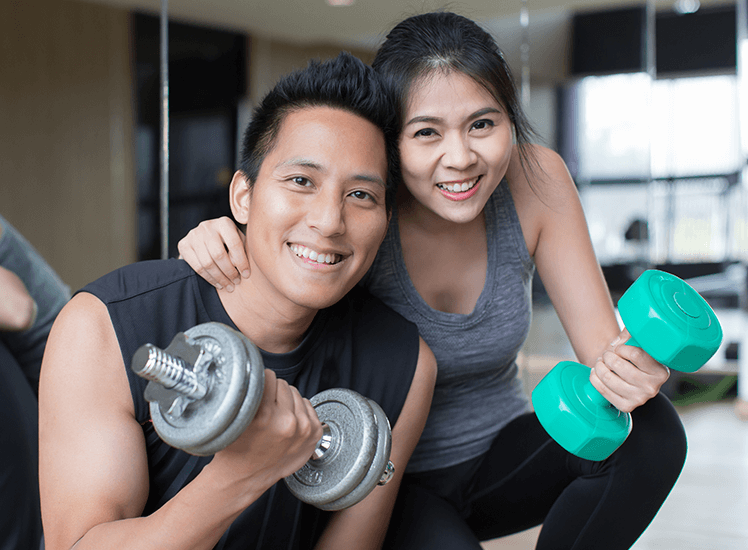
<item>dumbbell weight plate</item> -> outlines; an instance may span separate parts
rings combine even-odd
[[[327,504],[317,504],[318,508],[328,511],[337,511],[353,506],[365,498],[379,483],[389,461],[392,441],[390,424],[387,416],[380,406],[375,401],[368,399],[369,404],[374,412],[377,425],[377,446],[374,458],[368,471],[361,483],[345,496]]]
[[[219,437],[234,420],[242,406],[248,385],[247,366],[247,352],[243,342],[227,331],[227,327],[218,323],[206,323],[193,327],[184,333],[188,338],[187,343],[201,346],[213,354],[213,360],[209,369],[211,382],[207,394],[197,402],[187,406],[182,415],[176,416],[162,410],[158,402],[154,400],[149,404],[154,427],[161,438],[171,446],[181,449],[198,448],[206,443]],[[194,358],[186,358],[172,349],[174,342],[165,351],[192,363]]]
[[[232,443],[243,433],[254,417],[261,401],[264,388],[264,365],[261,355],[257,346],[241,333],[227,327],[223,327],[231,332],[243,343],[247,359],[245,364],[248,383],[243,401],[233,420],[224,432],[202,445],[196,445],[184,449],[185,451],[198,456],[209,456],[223,449]],[[191,336],[189,329],[186,336]]]
[[[631,285],[618,302],[619,313],[632,338],[627,344],[641,347],[656,360],[672,369],[684,372],[694,372],[706,363],[719,348],[723,335],[720,323],[711,307],[689,284],[672,274],[657,270],[647,270]]]
[[[310,460],[298,471],[284,480],[292,493],[302,501],[316,506],[328,504],[345,496],[361,483],[369,470],[376,453],[378,430],[374,412],[367,399],[351,390],[341,389],[330,389],[313,396],[310,400],[316,411],[320,421],[328,425],[332,434],[331,446],[320,459]]]

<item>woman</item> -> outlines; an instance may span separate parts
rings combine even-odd
[[[629,548],[649,524],[677,479],[685,459],[686,438],[676,412],[659,391],[669,371],[638,348],[624,345],[628,334],[619,330],[608,290],[592,248],[577,190],[559,155],[529,143],[532,132],[522,112],[511,73],[493,39],[473,22],[454,13],[437,12],[407,18],[391,31],[372,64],[376,70],[392,79],[400,108],[401,125],[400,148],[403,177],[387,236],[363,285],[415,324],[437,358],[439,375],[428,423],[408,467],[390,527],[388,546],[400,548],[480,548],[480,542],[544,523],[536,548]],[[618,409],[632,413],[635,428],[627,441],[607,460],[595,463],[570,455],[548,437],[531,411],[517,375],[516,357],[527,335],[531,316],[531,281],[536,268],[580,361],[591,366],[591,383]],[[214,285],[232,285],[249,275],[240,235],[225,219],[201,224],[178,245],[181,255]]]

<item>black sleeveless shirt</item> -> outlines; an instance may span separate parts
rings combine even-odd
[[[216,291],[181,260],[157,260],[130,265],[115,271],[86,286],[81,290],[93,294],[107,306],[119,343],[127,373],[137,419],[143,426],[148,457],[150,484],[149,496],[143,515],[148,515],[159,508],[197,475],[213,457],[197,457],[173,448],[161,441],[149,421],[149,407],[142,394],[148,382],[131,372],[130,365],[132,356],[138,347],[147,342],[165,349],[176,334],[203,322],[218,321],[238,330],[224,309]],[[416,327],[358,286],[337,304],[319,312],[299,347],[285,355],[262,352],[264,365],[295,387],[307,398],[326,389],[337,387],[350,388],[380,403],[393,426],[397,420],[411,385],[418,357],[419,343]],[[295,548],[312,548],[325,524],[328,514],[298,501],[280,481],[239,516],[217,545],[215,549]]]

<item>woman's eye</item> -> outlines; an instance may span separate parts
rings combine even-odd
[[[430,137],[436,135],[436,131],[430,128],[426,128],[424,129],[419,130],[415,133],[415,137]]]
[[[486,129],[494,126],[494,122],[492,120],[488,119],[483,119],[477,121],[473,123],[472,128],[480,130],[482,129]]]
[[[292,177],[292,181],[297,184],[303,186],[307,186],[311,185],[311,181],[308,179],[304,177],[300,176]]]

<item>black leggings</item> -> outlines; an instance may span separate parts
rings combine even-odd
[[[41,521],[39,505],[37,433],[38,422],[37,399],[21,368],[2,340],[0,340],[0,419],[2,423],[0,430],[0,550],[38,549],[41,537]]]
[[[686,436],[678,415],[666,397],[659,395],[633,412],[633,431],[623,445],[605,461],[594,462],[574,457],[549,438],[533,413],[521,416],[505,427],[497,436],[488,452],[481,457],[450,468],[405,476],[391,522],[385,547],[401,549],[481,549],[479,541],[493,539],[543,524],[536,549],[614,550],[630,548],[652,520],[674,485],[682,469],[686,455]]]

